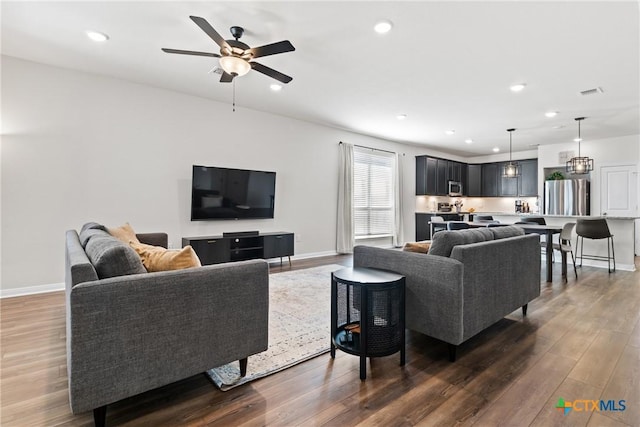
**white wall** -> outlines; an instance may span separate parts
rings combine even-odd
[[[601,166],[626,165],[638,165],[640,161],[640,135],[634,135],[622,137],[597,140],[588,140],[585,134],[585,140],[581,144],[581,155],[590,157],[594,159],[594,169],[590,174],[590,185],[591,215],[596,216],[600,215],[600,176],[599,171]],[[540,178],[539,183],[539,194],[544,195],[544,168],[560,167],[564,168],[565,164],[560,164],[559,153],[567,151],[574,151],[577,156],[578,146],[577,142],[571,142],[564,144],[538,146],[538,173]],[[640,189],[640,184],[636,187]]]
[[[163,231],[168,232],[171,246],[180,247],[180,237],[217,234],[227,231],[290,231],[296,233],[296,255],[335,253],[338,153],[338,141],[401,152],[404,173],[405,239],[412,240],[414,235],[415,154],[430,154],[417,147],[372,138],[340,130],[238,107],[233,113],[230,105],[110,78],[53,67],[2,56],[2,110],[1,185],[2,290],[30,289],[62,283],[64,279],[64,232],[91,220],[113,227],[128,222],[139,232]],[[194,164],[277,171],[275,219],[267,220],[190,222],[191,168]]]

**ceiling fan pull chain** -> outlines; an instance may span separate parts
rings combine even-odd
[[[233,104],[232,102],[233,108],[233,112],[235,112],[235,78],[233,81]]]

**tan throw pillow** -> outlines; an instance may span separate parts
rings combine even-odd
[[[129,223],[125,223],[125,224],[119,227],[113,228],[108,228],[107,231],[113,236],[127,244],[131,242],[140,243],[137,237],[135,232]]]
[[[159,246],[155,246],[139,243],[131,242],[130,244],[140,257],[144,266],[148,272],[153,272],[173,270],[177,270],[201,266],[201,262],[192,247],[188,245],[180,250],[170,250]]]
[[[420,242],[411,242],[405,243],[404,248],[403,246],[403,251],[407,251],[411,252],[422,253],[426,254],[428,252],[431,245],[431,242],[427,241],[424,241]]]

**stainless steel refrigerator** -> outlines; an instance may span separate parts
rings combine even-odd
[[[589,181],[585,179],[569,179],[567,180],[559,180],[545,181],[544,202],[544,213],[548,215],[570,215],[574,216],[590,214]]]

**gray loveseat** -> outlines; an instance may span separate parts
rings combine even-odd
[[[449,359],[455,361],[457,346],[520,307],[525,315],[528,302],[540,295],[540,248],[538,235],[525,235],[521,228],[514,226],[506,226],[455,231],[441,231],[434,234],[429,252],[425,254],[357,245],[354,249],[354,266],[378,268],[393,271],[406,276],[406,322],[407,328],[441,340],[449,344]]]
[[[66,231],[66,264],[67,358],[70,405],[74,414],[93,410],[96,425],[105,425],[107,404],[207,371],[239,359],[242,374],[246,374],[247,356],[266,351],[268,344],[268,265],[264,259],[162,272],[147,273],[138,256],[129,246],[112,237],[98,225],[89,223],[79,234],[74,230]],[[167,247],[167,235],[163,233],[137,234],[140,242]]]

